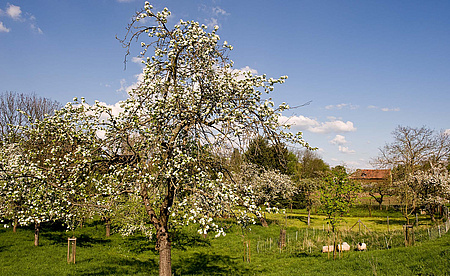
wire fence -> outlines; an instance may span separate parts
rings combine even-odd
[[[345,242],[350,245],[350,250],[356,250],[358,243],[365,243],[367,246],[367,250],[378,250],[389,249],[399,247],[412,246],[417,243],[440,238],[450,230],[450,219],[444,222],[444,223],[432,226],[421,225],[421,226],[404,225],[403,230],[395,230],[380,232],[374,232],[366,229],[341,231],[337,232],[335,238],[335,234],[325,228],[307,228],[295,230],[286,230],[284,238],[283,235],[263,238],[258,238],[244,242],[245,250],[245,255],[244,259],[248,261],[251,259],[251,254],[288,254],[305,255],[317,254],[322,251],[323,246],[333,246],[334,242],[338,244]]]

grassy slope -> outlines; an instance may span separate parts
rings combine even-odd
[[[389,250],[370,250],[366,252],[354,252],[346,253],[343,258],[334,261],[327,258],[327,254],[320,253],[318,248],[313,248],[310,254],[307,250],[300,250],[298,244],[280,254],[275,241],[279,234],[280,224],[286,223],[292,239],[297,228],[306,228],[303,219],[304,211],[288,215],[289,219],[285,222],[282,215],[268,217],[273,219],[277,218],[268,229],[258,226],[253,226],[251,231],[244,231],[236,226],[231,226],[226,237],[204,239],[195,233],[195,229],[188,229],[176,235],[173,244],[173,272],[177,275],[303,275],[376,275],[450,275],[450,233],[439,239],[427,241],[410,248],[399,247]],[[33,247],[33,229],[19,229],[17,233],[12,233],[11,229],[0,230],[0,275],[156,275],[158,267],[158,256],[154,249],[154,244],[141,236],[125,238],[115,235],[108,239],[104,237],[104,225],[94,223],[74,233],[77,238],[77,263],[73,265],[66,262],[67,252],[67,238],[73,234],[57,229],[44,228],[41,237],[41,247]],[[386,226],[376,220],[382,220],[386,213],[380,212],[378,218],[373,211],[372,218],[366,217],[362,219],[372,230],[384,231]],[[272,249],[257,253],[257,243],[272,238],[274,240]],[[251,262],[247,263],[243,261],[245,242],[250,240]],[[364,210],[355,210],[352,217],[347,218],[347,225],[356,222]],[[323,218],[315,216],[313,222],[316,229],[323,228]],[[398,214],[392,213],[390,217],[400,219]],[[393,223],[392,227],[401,228],[401,224]]]

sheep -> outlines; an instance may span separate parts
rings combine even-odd
[[[361,242],[357,244],[357,250],[360,251],[365,251],[367,248],[365,243],[361,243]]]
[[[338,245],[338,251],[349,251],[350,249],[350,245],[348,243],[344,242],[343,243]]]
[[[327,246],[323,246],[322,251],[323,253],[332,252],[334,251],[334,247],[333,245],[329,245]]]

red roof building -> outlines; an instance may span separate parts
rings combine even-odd
[[[368,182],[373,182],[390,181],[392,177],[392,174],[390,169],[359,169],[348,177],[350,178],[348,179],[359,180],[357,181]]]

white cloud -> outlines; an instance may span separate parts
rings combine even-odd
[[[120,88],[115,91],[120,92],[129,92],[133,89],[137,88],[140,82],[141,83],[143,81],[144,77],[144,73],[141,73],[134,76],[136,78],[136,82],[132,83],[131,85],[127,85],[127,83],[125,79],[121,79],[120,82]]]
[[[400,111],[400,108],[396,107],[398,108],[390,108],[384,107],[386,108],[381,108],[382,111],[385,112],[393,111],[396,112]]]
[[[319,126],[310,128],[309,131],[313,132],[314,133],[322,133],[341,132],[349,132],[356,131],[356,129],[353,124],[354,123],[349,121],[345,122],[339,120],[335,120],[337,121],[331,121],[323,123],[322,122]]]
[[[278,121],[282,124],[287,124],[304,129],[308,129],[314,126],[318,126],[320,124],[314,119],[312,119],[302,115],[298,116],[290,116],[292,117],[280,116]]]
[[[10,18],[14,20],[15,21],[24,22],[29,25],[31,30],[39,34],[43,34],[43,33],[42,29],[37,26],[36,21],[36,17],[30,13],[26,12],[24,17],[20,6],[13,5],[8,3],[5,11],[4,11],[0,9],[0,16],[5,16]],[[8,32],[11,30],[4,26],[2,22],[0,22],[0,32]]]
[[[246,72],[251,72],[253,74],[258,74],[258,71],[257,70],[252,68],[248,66],[246,66],[240,69],[238,69],[239,71]]]
[[[244,74],[244,72],[249,72],[253,74],[258,74],[258,72],[257,70],[252,68],[248,66],[245,66],[245,67],[238,69],[234,69],[230,72],[234,73],[238,73],[237,79],[240,80],[245,79],[246,77]]]
[[[337,134],[339,135],[334,136],[336,137],[330,141],[331,144],[338,145],[343,145],[347,143],[346,138],[345,140],[345,136],[341,135]]]
[[[354,123],[349,121],[345,122],[338,120],[332,120],[325,122],[319,122],[315,119],[309,118],[301,115],[299,116],[294,116],[288,117],[284,116],[280,116],[279,122],[283,124],[288,124],[301,129],[301,130],[305,130],[315,133],[350,132],[356,131],[356,129],[353,124]]]
[[[351,154],[356,152],[354,150],[350,150],[348,147],[340,146],[339,147],[339,152],[341,152],[345,154]]]
[[[126,80],[125,79],[121,79],[120,82],[120,88],[115,91],[120,92],[126,92],[125,88],[126,82]]]
[[[0,21],[0,32],[9,32],[10,30],[10,29],[3,25],[3,22]]]
[[[21,14],[22,12],[20,7],[18,6],[13,5],[8,3],[8,5],[6,11],[6,15],[10,17],[14,20],[21,20]]]
[[[107,104],[104,102],[100,102],[98,103],[100,106],[104,106],[110,109],[111,109],[111,113],[113,117],[120,115],[118,114],[124,111],[124,108],[120,107],[121,103],[122,102],[118,102],[112,105]],[[103,130],[98,130],[97,129],[96,134],[99,138],[104,139],[106,134],[107,133]],[[105,122],[109,120],[110,116],[108,114],[104,113],[103,113],[100,118],[100,120],[105,121]]]
[[[143,60],[143,58],[137,57],[132,57],[131,61],[134,63],[141,64]]]
[[[366,108],[370,109],[374,109],[378,110],[378,109],[384,112],[388,112],[392,111],[396,112],[400,111],[400,108],[396,107],[397,108],[393,108],[383,107],[381,108],[377,106],[371,105],[370,105]]]
[[[339,109],[339,110],[347,107],[348,108],[352,109],[356,109],[359,107],[356,105],[349,104],[345,103],[341,103],[343,104],[331,105],[329,105],[324,108],[328,110],[335,109]]]

